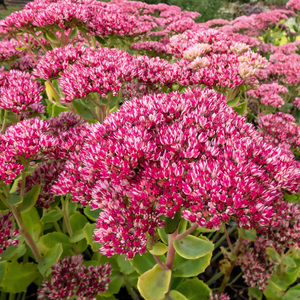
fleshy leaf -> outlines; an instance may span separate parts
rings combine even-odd
[[[132,260],[130,260],[131,263],[134,268],[137,272],[137,273],[142,274],[151,269],[156,265],[156,262],[153,256],[153,255],[148,252],[144,253],[141,256],[139,255],[134,256]]]
[[[12,262],[6,262],[6,273],[0,285],[2,287],[2,291],[9,293],[17,293],[26,292],[28,287],[39,275],[36,263],[19,263],[16,261]]]
[[[35,207],[32,207],[30,210],[22,213],[22,216],[24,224],[27,230],[32,237],[35,242],[37,242],[42,231],[42,224],[41,224],[39,215]]]
[[[168,247],[164,244],[160,242],[159,242],[155,244],[151,250],[148,251],[153,255],[159,255],[157,256],[165,254],[168,250]]]
[[[14,206],[19,204],[22,203],[22,199],[23,201],[22,197],[15,192],[15,193],[10,194],[7,199],[6,201],[10,206]]]
[[[41,187],[42,186],[38,184],[34,186],[33,186],[31,190],[24,195],[22,204],[21,209],[22,212],[26,212],[30,210],[35,204],[38,198],[40,191]]]
[[[165,218],[165,222],[164,229],[167,234],[172,234],[176,230],[181,219],[181,212],[177,212],[172,219],[169,217]]]
[[[42,261],[39,263],[38,268],[42,275],[45,276],[49,276],[51,272],[51,267],[56,263],[57,263],[63,252],[63,249],[62,244],[58,243],[58,244],[51,248],[49,250],[43,257]]]
[[[189,235],[184,238],[180,240],[175,240],[174,243],[174,247],[177,253],[184,258],[189,259],[196,259],[204,256],[212,252],[214,248],[214,244],[204,237],[200,236],[201,237],[197,237],[190,235]]]
[[[187,279],[178,286],[176,290],[183,294],[188,300],[199,300],[199,295],[201,295],[201,300],[205,300],[209,299],[209,294],[211,293],[211,289],[201,280],[200,281],[197,277],[192,279]]]
[[[165,295],[168,291],[171,278],[172,270],[163,270],[159,265],[155,265],[152,269],[146,272],[139,277],[137,286],[140,293],[145,300],[159,300],[163,299]]]
[[[50,211],[46,213],[46,214],[42,216],[41,221],[41,222],[45,223],[49,223],[58,221],[59,220],[63,217],[63,213],[61,211],[53,210],[54,211]]]
[[[241,228],[237,231],[239,231],[239,236],[246,240],[251,241],[255,241],[257,238],[256,231],[255,229],[251,229],[247,230],[243,228]]]
[[[175,290],[171,290],[166,296],[164,299],[165,300],[188,300],[184,295],[179,292]]]
[[[173,277],[189,277],[196,276],[201,273],[205,271],[206,268],[210,265],[210,261],[213,253],[209,253],[204,256],[197,259],[186,259],[180,256],[176,253],[175,254],[173,270]]]

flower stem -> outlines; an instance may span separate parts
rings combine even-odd
[[[191,227],[184,232],[175,236],[174,240],[180,240],[187,236],[191,233],[195,231],[198,227],[198,224],[194,223]]]
[[[164,270],[168,270],[168,268],[161,260],[159,256],[155,255],[153,255],[154,258],[159,266]]]
[[[42,257],[37,247],[37,246],[32,237],[27,230],[24,223],[23,222],[22,216],[18,208],[17,208],[13,206],[12,205],[11,210],[18,224],[20,231],[21,234],[24,234],[25,239],[28,246],[29,246],[33,253],[37,262],[40,262],[42,259]]]
[[[168,240],[168,251],[165,265],[166,265],[169,270],[172,270],[173,266],[174,259],[175,255],[175,249],[173,243],[178,233],[178,226],[174,233],[170,234],[169,233]]]
[[[69,209],[68,211],[69,207],[68,207],[69,202],[68,195],[65,200],[62,197],[62,207],[64,219],[67,230],[70,236],[74,235],[73,234],[73,233],[70,222],[69,215]]]

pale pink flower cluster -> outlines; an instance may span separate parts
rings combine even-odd
[[[39,82],[34,80],[34,79],[29,73],[25,72],[17,71],[13,70],[9,72],[4,72],[0,73],[0,108],[13,111],[14,113],[19,114],[28,110],[30,110],[30,105],[35,104],[41,104],[42,97],[41,93],[44,89]]]
[[[258,237],[254,244],[251,242],[245,241],[241,249],[244,253],[244,255],[238,257],[238,263],[241,267],[243,273],[243,277],[247,285],[253,287],[258,286],[259,290],[264,290],[268,284],[268,280],[271,276],[275,269],[275,267],[273,263],[269,261],[268,256],[266,252],[266,247],[272,247],[273,243],[269,240],[262,237]]]
[[[249,46],[240,42],[235,42],[231,40],[229,36],[216,30],[210,29],[204,31],[196,30],[188,30],[181,34],[176,35],[170,38],[169,41],[165,40],[161,45],[163,47],[157,48],[157,42],[155,47],[159,52],[163,51],[168,55],[172,55],[178,58],[183,58],[179,64],[194,71],[191,77],[191,84],[204,84],[210,87],[217,87],[222,90],[224,87],[231,88],[235,88],[243,83],[248,87],[255,87],[259,84],[256,78],[256,71],[267,67],[267,60],[260,55],[250,50]],[[144,46],[146,47],[151,45],[140,44],[133,44],[133,49],[140,49]]]
[[[267,69],[263,70],[259,70],[257,73],[259,77],[263,79],[269,77],[269,78],[278,80],[286,84],[297,86],[300,82],[300,54],[295,54],[285,55],[281,53],[276,53],[271,55],[269,59],[270,63]]]
[[[111,267],[107,262],[103,265],[92,266],[86,267],[83,263],[83,255],[78,254],[68,258],[68,256],[61,260],[52,267],[52,275],[50,281],[44,281],[42,284],[42,288],[38,290],[38,299],[42,300],[46,299],[51,300],[70,299],[75,298],[79,300],[96,299],[95,297],[101,292],[105,292],[107,289],[110,281],[109,277],[111,273]]]
[[[95,239],[102,245],[101,252],[109,256],[122,252],[129,258],[146,251],[147,243],[147,235],[153,235],[157,227],[164,226],[160,216],[172,217],[181,209],[183,218],[198,225],[217,228],[232,217],[236,218],[240,226],[247,227],[267,226],[274,215],[273,204],[282,199],[282,188],[294,193],[299,190],[300,174],[293,160],[285,155],[282,151],[263,142],[261,137],[250,124],[245,123],[245,119],[237,115],[227,105],[224,97],[211,90],[198,89],[187,90],[184,94],[177,93],[150,95],[124,103],[116,113],[109,115],[102,125],[98,124],[92,125],[91,130],[81,151],[70,159],[53,189],[59,194],[69,193],[79,200],[85,197],[92,207],[102,209],[95,234]]]
[[[296,204],[293,204],[283,201],[276,204],[275,208],[277,212],[273,219],[267,227],[258,230],[259,236],[254,243],[245,241],[241,249],[244,254],[238,258],[238,262],[241,266],[244,275],[243,276],[246,282],[250,286],[257,286],[263,291],[268,283],[268,280],[276,269],[276,264],[270,260],[266,252],[267,247],[273,248],[279,255],[286,252],[286,250],[294,246],[297,252],[300,248],[300,242],[299,238],[300,232],[300,206]]]
[[[300,144],[300,127],[295,122],[295,118],[290,114],[279,112],[275,113],[277,114],[270,114],[260,117],[259,121],[260,125],[259,126],[266,141],[267,142],[280,147],[286,152],[289,153],[293,150],[299,150]]]
[[[247,35],[256,37],[261,35],[263,31],[267,30],[274,25],[279,24],[281,20],[286,20],[290,16],[295,15],[293,11],[277,9],[278,10],[265,11],[259,14],[253,14],[249,16],[242,16],[237,18],[230,22],[230,24],[232,27],[231,31],[238,33],[242,33]]]
[[[209,300],[230,300],[230,298],[228,294],[224,293],[210,293],[210,297]]]
[[[259,45],[259,48],[260,52],[265,53],[269,52],[274,53],[279,53],[287,55],[293,54],[294,53],[300,49],[300,40],[278,46],[275,46],[272,44],[271,43],[267,44],[263,44]]]
[[[281,98],[279,94],[285,94],[289,91],[286,87],[275,82],[274,83],[266,84],[261,84],[258,88],[257,90],[253,90],[247,91],[247,95],[251,96],[252,98],[259,99],[262,104],[268,105],[276,107],[281,107],[285,103],[283,99]]]
[[[300,97],[297,98],[296,97],[293,103],[293,105],[299,109],[300,109]]]
[[[13,224],[13,219],[11,211],[6,213],[0,213],[0,260],[1,258],[1,254],[5,251],[8,246],[12,245],[16,245],[20,242],[14,238],[19,234],[18,230],[15,230]]]
[[[290,0],[286,5],[287,8],[300,11],[300,1],[298,0]]]

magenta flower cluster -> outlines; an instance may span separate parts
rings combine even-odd
[[[41,103],[42,98],[41,93],[43,90],[43,88],[39,82],[35,81],[33,77],[29,73],[25,72],[17,71],[12,71],[8,72],[2,72],[0,75],[0,108],[13,111],[14,113],[19,114],[28,110],[34,110],[36,105],[43,107]]]
[[[110,281],[109,276],[111,272],[110,265],[107,263],[103,265],[92,266],[86,267],[83,263],[83,256],[80,254],[70,257],[66,257],[55,264],[52,268],[52,276],[50,281],[45,281],[42,283],[42,287],[38,292],[38,299],[43,300],[50,300],[71,299],[75,297],[79,300],[94,299],[98,293],[103,292],[107,289]]]
[[[69,193],[79,200],[85,198],[93,207],[102,209],[98,222],[98,228],[95,232],[95,239],[102,245],[101,252],[109,256],[118,253],[124,253],[131,259],[135,254],[145,252],[147,245],[147,234],[154,235],[155,229],[164,225],[160,216],[171,217],[181,210],[183,218],[198,225],[218,229],[223,221],[236,218],[240,226],[260,228],[266,226],[277,213],[272,206],[281,199],[283,190],[287,190],[293,193],[299,190],[299,171],[293,159],[285,155],[282,151],[263,142],[261,135],[241,117],[236,114],[226,104],[225,97],[211,90],[192,89],[183,93],[159,94],[151,95],[125,103],[118,112],[108,117],[102,125],[96,124],[92,126],[85,145],[73,161],[69,160],[67,168],[62,174],[53,190],[59,194]]]

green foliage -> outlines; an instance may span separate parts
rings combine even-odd
[[[168,292],[172,271],[170,270],[166,270],[162,269],[159,265],[155,265],[153,268],[144,273],[139,277],[137,286],[140,293],[145,300],[158,300],[163,299],[164,295]],[[171,299],[177,299],[175,298],[168,298]]]
[[[173,276],[176,277],[191,277],[196,276],[204,272],[206,268],[210,265],[210,261],[212,256],[212,252],[211,252],[207,254],[206,255],[196,259],[186,259],[175,253],[174,264],[174,269]]]
[[[15,293],[26,292],[27,288],[39,275],[38,269],[36,263],[19,263],[16,261],[10,262],[4,261],[6,262],[0,262],[0,287],[4,292],[11,293]]]
[[[197,237],[189,235],[184,238],[180,240],[175,240],[174,243],[174,247],[177,253],[182,257],[188,259],[196,259],[204,256],[210,253],[212,253],[214,246],[212,242],[211,242],[206,238],[202,236],[198,237]]]

